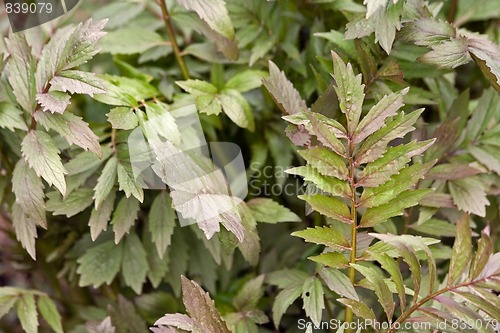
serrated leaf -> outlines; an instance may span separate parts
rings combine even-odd
[[[346,250],[350,248],[350,245],[346,238],[337,230],[331,227],[317,227],[313,228],[308,228],[304,230],[292,232],[292,236],[303,238],[307,242],[324,245],[329,247],[335,250]]]
[[[35,239],[37,238],[37,229],[36,231],[37,222],[30,213],[25,213],[21,207],[18,204],[14,203],[12,207],[12,221],[17,240],[19,240],[24,248],[30,255],[36,261]]]
[[[319,147],[315,147],[308,149],[299,151],[299,154],[312,166],[317,169],[319,173],[325,176],[333,176],[341,180],[347,180],[348,176],[348,171],[343,159],[335,153],[325,148]]]
[[[472,255],[473,250],[472,245],[472,240],[471,229],[469,223],[469,218],[467,214],[463,214],[460,218],[457,223],[457,234],[453,248],[452,255],[450,262],[450,266],[448,276],[448,286],[453,285],[457,279],[461,276],[463,272],[469,263]]]
[[[388,272],[391,276],[391,278],[395,285],[399,296],[400,302],[399,306],[403,309],[406,308],[406,298],[405,287],[402,275],[400,269],[399,264],[392,258],[386,254],[370,253],[381,265],[382,268]]]
[[[372,268],[362,266],[358,264],[350,264],[366,278],[372,285],[379,301],[383,308],[388,318],[391,319],[394,313],[395,305],[392,294],[383,277],[378,271]]]
[[[202,327],[206,328],[209,332],[231,333],[230,332],[217,310],[213,301],[207,293],[195,282],[189,280],[182,275],[182,278],[183,301],[187,312],[192,319]]]
[[[54,302],[50,298],[46,296],[41,296],[38,300],[38,308],[43,318],[56,333],[63,333],[61,317]]]
[[[240,127],[253,131],[255,127],[254,120],[247,101],[238,91],[234,90],[225,90],[223,94],[219,95],[219,99],[224,112],[234,123]]]
[[[342,181],[335,177],[330,177],[321,175],[316,169],[309,165],[308,166],[304,166],[292,168],[285,171],[287,174],[303,176],[305,181],[312,182],[317,188],[321,190],[329,193],[334,196],[338,196],[346,198],[350,198],[352,193],[349,185],[347,181]]]
[[[422,18],[411,22],[405,23],[404,27],[401,31],[401,38],[406,41],[413,41],[416,45],[425,46],[430,46],[439,44],[444,41],[450,39],[450,37],[456,37],[456,29],[449,23],[445,21],[428,18]]]
[[[114,129],[130,130],[135,128],[139,125],[139,121],[136,115],[131,108],[123,107],[118,107],[110,110],[107,116],[108,120],[111,124]]]
[[[211,29],[228,39],[234,39],[234,29],[224,0],[179,0],[179,3],[184,7],[197,13],[199,17],[209,25]]]
[[[20,297],[18,298],[17,305],[17,313],[22,327],[26,333],[38,333],[38,314],[36,308],[35,300],[33,294],[29,293],[25,293]]]
[[[81,71],[77,70],[66,70],[57,74],[50,82],[51,86],[56,87],[57,90],[64,92],[69,92],[72,94],[86,94],[92,97],[95,94],[101,94],[106,93],[102,80],[98,78],[95,74]]]
[[[282,317],[290,305],[302,294],[303,288],[303,284],[297,284],[299,285],[294,285],[283,290],[279,292],[274,301],[272,309],[273,315],[273,320],[276,328],[278,327]]]
[[[43,111],[46,112],[61,114],[64,112],[70,103],[70,96],[64,92],[58,91],[49,91],[49,92],[41,94],[36,95],[37,102],[41,105]]]
[[[94,191],[93,199],[95,200],[95,209],[98,210],[101,204],[108,196],[112,190],[115,184],[117,176],[117,169],[118,159],[113,155],[108,161],[102,171],[97,181]]]
[[[201,80],[195,79],[197,80],[191,79],[193,80],[180,81],[176,81],[177,85],[190,94],[195,96],[210,95],[214,95],[218,93],[218,89],[212,84]]]
[[[28,128],[23,117],[23,112],[17,108],[13,105],[7,102],[0,102],[0,128],[7,128],[13,132],[17,129],[27,131]]]
[[[111,221],[111,225],[113,225],[113,230],[115,234],[115,243],[118,244],[124,235],[129,233],[131,228],[135,221],[138,217],[138,213],[140,209],[140,203],[134,198],[129,198],[123,197],[119,202],[115,210]]]
[[[408,92],[410,88],[406,88],[398,92],[386,95],[375,105],[371,109],[358,125],[354,134],[353,143],[357,144],[361,142],[366,138],[381,128],[387,118],[396,115],[397,111],[404,105],[403,98]]]
[[[146,252],[143,247],[139,238],[135,233],[132,233],[125,238],[123,248],[122,275],[126,285],[131,287],[137,294],[141,294],[142,290],[142,286],[146,279],[146,277],[149,267],[147,260]]]
[[[62,164],[59,155],[59,151],[50,136],[44,132],[40,131],[30,131],[23,140],[21,149],[23,156],[26,160],[31,168],[36,172],[37,176],[41,176],[50,186],[54,185],[64,196],[66,192],[66,185],[64,175],[67,173]]]
[[[23,159],[20,159],[14,168],[12,182],[12,190],[16,197],[16,202],[24,213],[30,216],[30,221],[31,219],[35,224],[47,229],[47,223],[45,210],[44,193],[44,186],[42,181],[28,165]]]
[[[404,145],[400,145],[388,148],[382,157],[366,165],[362,172],[358,176],[356,185],[366,187],[375,187],[384,183],[390,179],[390,177],[399,172],[410,161],[413,156],[417,156],[423,154],[434,142],[434,140],[428,140],[420,142],[413,141]]]
[[[435,161],[423,164],[416,163],[409,167],[402,169],[399,173],[394,175],[385,183],[377,187],[365,188],[359,200],[359,205],[368,208],[376,207],[392,200],[401,193],[408,190],[416,184],[432,167],[435,163]]]
[[[306,279],[310,277],[308,274],[298,269],[284,269],[282,270],[274,271],[266,275],[266,279],[267,283],[278,286],[279,288],[284,289],[290,288],[298,285],[302,286]]]
[[[67,217],[71,217],[83,211],[93,203],[93,194],[94,192],[90,189],[85,188],[81,188],[72,192],[66,197],[63,198],[58,192],[51,192],[47,194],[47,211],[53,212],[53,215],[66,215]]]
[[[419,190],[411,190],[405,191],[400,194],[394,199],[385,204],[372,208],[367,209],[360,222],[360,227],[371,227],[383,222],[392,217],[402,215],[404,209],[417,205],[420,200],[433,190],[421,189]]]
[[[352,222],[350,215],[350,210],[348,206],[342,201],[336,198],[318,194],[316,195],[302,195],[298,197],[303,200],[304,200],[311,205],[314,210],[328,217],[335,219],[344,223],[351,224]]]
[[[425,63],[434,65],[438,68],[455,68],[468,63],[472,60],[468,51],[467,40],[464,36],[460,36],[457,38],[453,38],[432,46],[431,47],[432,50],[419,58],[419,60]]]
[[[36,96],[35,69],[36,67],[35,62],[29,51],[22,54],[11,54],[11,58],[9,60],[5,69],[10,74],[8,80],[11,86],[17,101],[24,110],[30,113],[34,111],[36,107]],[[19,37],[19,42],[25,44],[22,48],[26,47],[28,50],[30,49],[24,37]],[[15,37],[11,37],[12,40]]]
[[[0,318],[1,318],[8,314],[12,308],[13,308],[17,301],[18,296],[0,296]]]
[[[82,287],[93,285],[95,289],[105,283],[110,284],[113,280],[120,270],[123,256],[123,243],[117,245],[111,240],[91,248],[86,251],[84,255],[80,257],[77,261],[79,265],[77,271],[80,276],[79,286]]]
[[[361,75],[355,75],[351,64],[346,65],[342,59],[334,52],[332,52],[334,74],[333,74],[336,84],[334,87],[339,100],[339,106],[341,110],[347,117],[347,129],[349,134],[354,135],[356,128],[358,125],[362,110],[362,105],[365,97],[364,90],[364,84],[361,83],[362,79]]]
[[[358,301],[359,301],[359,298],[350,279],[343,273],[337,269],[329,268],[322,268],[319,270],[319,274],[326,284],[327,284],[328,288],[335,292],[341,296]]]
[[[339,269],[348,268],[348,261],[345,254],[344,253],[334,252],[326,252],[319,255],[313,256],[308,257],[308,259],[326,266]]]
[[[246,202],[251,211],[253,216],[257,221],[262,222],[269,223],[292,222],[300,222],[301,220],[296,214],[286,207],[279,204],[271,199],[265,198],[256,198]]]
[[[500,92],[500,58],[498,55],[500,51],[500,47],[483,36],[470,34],[472,35],[467,35],[468,50],[471,54],[473,59],[492,86],[497,92]]]
[[[133,196],[142,203],[144,199],[144,193],[142,188],[137,183],[134,179],[131,171],[127,170],[131,166],[128,164],[124,165],[123,163],[118,163],[117,170],[119,189],[120,191],[124,191],[127,198],[128,198],[132,195]]]
[[[258,302],[263,295],[264,291],[262,287],[264,280],[264,275],[261,275],[248,281],[238,292],[234,299],[233,303],[238,311],[245,310],[251,310],[256,308]]]
[[[161,194],[157,195],[151,206],[149,214],[148,226],[152,236],[152,240],[156,247],[159,257],[163,258],[167,249],[170,244],[175,225],[176,215],[175,211],[172,207],[171,197],[167,193],[163,192]]]
[[[270,61],[269,64],[270,77],[263,79],[263,83],[273,98],[276,103],[284,114],[294,114],[304,110],[307,110],[308,108],[305,102],[301,97],[298,91],[293,86],[286,76],[274,63]]]
[[[35,115],[35,120],[48,130],[50,129],[55,131],[65,138],[69,144],[75,144],[84,149],[85,150],[90,150],[100,157],[102,156],[101,147],[99,143],[99,137],[93,133],[88,124],[81,118],[71,113],[67,112],[63,114],[49,114],[37,112]]]
[[[305,281],[302,290],[303,308],[308,316],[316,326],[319,326],[321,321],[322,315],[322,311],[324,308],[324,294],[323,287],[320,280],[315,277],[311,277]]]
[[[371,309],[366,305],[363,302],[352,299],[341,298],[336,300],[339,302],[347,306],[352,309],[353,313],[359,317],[369,320],[371,320],[376,321],[376,317],[372,309]]]
[[[478,179],[471,177],[455,180],[448,182],[449,189],[454,203],[460,210],[480,216],[484,217],[486,213],[486,208],[489,204],[483,185]]]
[[[402,112],[392,120],[387,122],[383,127],[368,137],[363,143],[356,154],[355,161],[355,165],[358,166],[362,164],[372,162],[378,159],[386,152],[388,143],[397,138],[401,138],[415,129],[413,126],[423,111],[423,108],[412,112],[406,115]]]
[[[105,231],[107,228],[108,222],[110,219],[113,211],[115,198],[115,192],[110,192],[101,204],[99,209],[93,208],[92,212],[90,217],[89,224],[91,235],[92,240],[95,241],[102,231]]]
[[[311,112],[306,112],[307,116],[309,119],[312,129],[314,133],[322,144],[328,147],[341,156],[344,157],[346,156],[346,150],[344,145],[340,141],[337,137],[334,131],[325,124],[320,121],[318,116]],[[340,131],[346,131],[342,126]]]
[[[152,236],[149,231],[144,231],[142,240],[144,248],[147,254],[147,260],[149,267],[148,271],[147,276],[152,285],[156,288],[160,285],[167,275],[169,271],[170,260],[169,251],[166,251],[161,259],[160,256],[155,245],[152,241]],[[177,255],[179,252],[177,247],[173,252]]]
[[[490,229],[488,225],[481,233],[481,238],[478,242],[478,244],[476,252],[470,268],[470,277],[473,281],[481,272],[485,267],[489,259],[493,252],[493,243],[489,235]]]

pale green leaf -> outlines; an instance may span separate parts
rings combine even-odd
[[[22,327],[26,333],[38,333],[38,316],[36,308],[35,300],[33,294],[29,293],[25,293],[17,300],[17,313]]]
[[[69,92],[72,94],[86,94],[92,97],[95,94],[101,94],[106,93],[102,80],[97,77],[94,73],[90,73],[77,70],[66,70],[57,74],[50,82],[51,86],[56,88],[57,90],[65,92]]]
[[[107,116],[108,120],[112,125],[113,129],[131,130],[137,127],[139,123],[138,119],[136,115],[132,109],[127,107],[118,107],[110,110]]]
[[[315,277],[311,277],[305,281],[302,289],[303,309],[305,310],[306,314],[312,321],[315,325],[319,326],[321,321],[322,315],[322,311],[324,308],[324,292],[323,287],[320,280]]]
[[[358,301],[359,301],[359,298],[350,279],[343,273],[340,270],[332,268],[322,268],[319,270],[319,274],[324,281],[331,290],[335,292],[341,296]]]
[[[46,208],[48,212],[53,212],[53,215],[66,215],[67,217],[71,217],[81,212],[93,204],[93,194],[94,192],[90,189],[85,188],[81,188],[76,190],[71,193],[66,197],[62,197],[58,192],[51,192],[46,195],[48,199],[46,203]]]
[[[120,270],[123,256],[123,243],[117,245],[111,240],[91,248],[86,251],[84,255],[80,257],[77,261],[79,265],[77,271],[80,276],[79,286],[83,287],[92,285],[95,289],[105,283],[110,284],[113,280]]]
[[[119,189],[120,191],[124,191],[127,198],[129,198],[131,195],[141,202],[143,202],[144,198],[144,194],[143,190],[140,186],[134,179],[132,174],[130,165],[128,164],[118,163],[117,170]]]
[[[91,235],[92,240],[95,241],[102,231],[105,231],[107,228],[108,222],[110,219],[113,211],[115,198],[115,192],[110,192],[103,202],[100,205],[99,209],[93,208],[92,212],[90,217],[89,224]]]
[[[94,191],[93,199],[95,200],[95,209],[98,210],[101,204],[108,196],[112,190],[115,184],[117,176],[117,169],[118,159],[113,155],[108,161],[102,171],[97,181]]]
[[[448,182],[449,189],[454,203],[460,210],[483,217],[486,215],[486,208],[489,204],[483,185],[480,180],[472,177],[464,178]]]
[[[139,238],[135,233],[132,233],[124,239],[122,269],[122,275],[126,285],[131,287],[137,294],[141,294],[142,290],[142,286],[146,279],[146,276],[149,269],[146,253]]]
[[[228,39],[234,39],[234,29],[224,0],[180,0],[177,2],[187,9],[193,11],[204,21],[208,24],[211,29]]]
[[[43,177],[51,187],[53,184],[64,196],[66,193],[66,184],[64,176],[67,173],[61,162],[59,155],[59,151],[50,136],[44,132],[40,131],[30,131],[23,140],[21,149],[23,156],[26,160],[31,168],[34,169],[37,175]]]
[[[12,133],[16,129],[20,129],[25,131],[28,129],[25,121],[23,118],[23,112],[17,108],[13,105],[7,102],[0,102],[0,128],[8,128]]]
[[[308,149],[299,151],[299,153],[308,163],[318,170],[319,173],[325,176],[332,176],[336,177],[341,180],[347,180],[348,176],[348,170],[345,163],[343,159],[335,153],[330,151],[326,148],[320,147],[316,147]]]
[[[262,222],[269,223],[292,222],[300,222],[301,220],[296,214],[286,207],[279,204],[271,199],[265,198],[256,198],[246,202],[251,211],[253,216],[257,221]]]
[[[303,200],[304,200],[311,205],[314,210],[328,217],[341,221],[341,222],[351,224],[352,222],[350,215],[350,210],[348,206],[342,201],[336,198],[318,194],[316,195],[302,195],[298,197]]]
[[[148,226],[152,236],[152,240],[156,247],[159,257],[163,258],[167,249],[171,242],[171,238],[174,230],[176,218],[176,213],[172,206],[171,198],[167,193],[163,192],[157,195],[152,204],[149,214]]]
[[[457,234],[453,248],[452,255],[450,262],[450,266],[448,276],[448,286],[452,286],[455,282],[462,274],[469,263],[473,253],[471,229],[469,223],[469,218],[467,214],[463,214],[460,218],[457,223]]]
[[[63,333],[62,323],[61,321],[61,317],[54,302],[50,298],[46,296],[41,296],[38,300],[38,306],[40,313],[44,319],[56,333]]]
[[[292,232],[292,236],[303,238],[307,242],[324,245],[329,247],[335,250],[345,250],[350,248],[350,245],[346,238],[337,230],[331,227],[317,227],[313,228],[308,228],[304,230]]]
[[[352,299],[341,298],[336,300],[339,302],[347,306],[352,309],[353,313],[359,317],[369,320],[376,321],[376,317],[377,318],[372,309],[371,309],[366,305],[363,302]]]
[[[142,53],[154,47],[163,45],[167,48],[166,43],[162,37],[157,33],[149,29],[139,28],[135,27],[133,28],[123,28],[109,33],[103,38],[99,44],[103,53],[120,54],[133,54]]]
[[[345,254],[344,253],[334,252],[326,252],[319,255],[313,256],[308,257],[308,259],[326,266],[339,269],[347,268],[348,266],[348,261]]]
[[[129,233],[131,228],[138,217],[138,213],[140,209],[140,203],[134,198],[129,198],[123,197],[119,202],[113,214],[111,222],[113,226],[113,230],[115,234],[115,243],[118,244],[124,235]]]

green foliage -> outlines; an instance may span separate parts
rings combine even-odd
[[[62,18],[17,34],[9,31],[6,15],[0,19],[0,52],[0,232],[0,332],[136,333],[150,331],[161,333],[188,332],[204,333],[337,332],[498,332],[500,279],[498,235],[500,162],[500,52],[498,1],[348,0],[271,1],[251,0],[135,0],[101,2],[88,0]],[[221,156],[227,142],[238,145],[246,170],[236,170],[240,155]],[[355,326],[362,323],[380,323],[385,329]],[[182,118],[192,111],[195,118]]]

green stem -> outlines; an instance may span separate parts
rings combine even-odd
[[[173,51],[182,74],[185,80],[188,80],[190,77],[189,72],[185,64],[175,37],[175,32],[171,21],[169,12],[166,4],[166,0],[156,0],[161,8],[162,12],[162,17],[164,21],[166,29],[170,39]]]
[[[450,8],[449,8],[447,20],[451,23],[454,23],[458,7],[458,0],[451,0]]]
[[[349,263],[352,264],[356,263],[357,255],[356,257],[357,241],[357,208],[356,189],[354,176],[354,172],[355,168],[353,155],[354,149],[350,141],[349,144],[349,162],[350,166],[349,171],[349,180],[351,191],[351,250]],[[345,321],[348,325],[349,323],[347,333],[352,332],[351,325],[354,318],[352,310],[350,307],[346,307],[345,312]],[[353,285],[355,284],[355,280],[356,272],[355,268],[351,266],[349,269],[349,276],[350,280]]]

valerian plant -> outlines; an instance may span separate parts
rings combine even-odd
[[[500,13],[497,1],[349,0],[266,1],[252,0],[134,0],[101,2],[89,0],[59,19],[24,32],[12,33],[1,11],[0,150],[0,332],[138,333],[143,332],[251,333],[264,332],[498,332],[500,279],[498,235],[498,186],[500,179],[500,54],[498,26]]]

